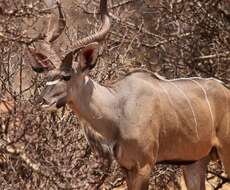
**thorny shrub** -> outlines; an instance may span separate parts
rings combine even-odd
[[[45,77],[34,74],[30,68],[29,60],[25,53],[25,44],[36,39],[37,34],[43,31],[47,16],[54,9],[48,9],[42,0],[26,1],[12,0],[6,1],[0,0],[0,96],[1,100],[0,112],[0,188],[5,190],[18,189],[66,189],[70,188],[83,189],[99,189],[97,188],[111,189],[124,183],[124,177],[116,163],[109,169],[104,161],[92,154],[85,140],[76,117],[67,107],[53,114],[46,114],[36,103],[36,99],[45,81]],[[205,77],[215,77],[230,85],[230,51],[229,47],[230,39],[230,6],[228,1],[210,0],[205,1],[165,0],[151,1],[133,0],[113,1],[110,5],[110,9],[113,25],[109,35],[101,47],[101,56],[95,69],[91,72],[91,76],[96,80],[102,83],[116,79],[133,68],[144,68],[159,73],[167,78],[198,76]],[[100,24],[97,14],[98,1],[75,1],[68,0],[62,1],[67,21],[67,28],[55,47],[59,53],[72,45],[77,38],[93,32]],[[153,170],[150,182],[153,189],[167,189],[171,188],[180,189],[180,181],[181,171],[177,166],[159,165]],[[211,164],[209,168],[210,172],[208,179],[218,176],[217,189],[227,181],[219,164]]]

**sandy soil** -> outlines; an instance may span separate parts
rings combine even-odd
[[[216,182],[214,179],[213,181],[212,181],[207,182],[206,180],[206,190],[214,190],[215,185],[216,187]],[[114,190],[126,190],[126,184],[124,184],[122,186],[112,189]],[[220,189],[218,190],[230,190],[230,184],[226,184]],[[186,185],[185,187],[185,183],[183,179],[183,177],[181,181],[181,185],[182,189],[180,190],[187,190]],[[170,189],[173,190],[175,189]]]
[[[206,190],[214,190],[214,186],[215,188],[216,186],[217,181],[215,180],[211,180],[213,181],[206,181]],[[218,189],[221,190],[230,190],[230,184],[225,184],[222,188]],[[183,178],[181,181],[182,190],[187,190],[186,186],[185,185]]]

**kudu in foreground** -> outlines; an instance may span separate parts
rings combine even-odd
[[[226,172],[230,175],[230,91],[215,79],[209,79],[193,78],[173,80],[164,80],[149,72],[138,71],[130,73],[122,79],[109,86],[103,86],[88,77],[88,73],[96,64],[99,43],[110,29],[110,21],[108,16],[106,0],[101,0],[100,7],[103,23],[102,27],[97,33],[76,42],[76,46],[66,54],[63,60],[56,54],[51,45],[55,34],[61,34],[64,28],[65,23],[60,5],[58,3],[61,27],[57,27],[43,41],[46,52],[41,53],[39,49],[29,49],[35,61],[32,65],[36,72],[48,71],[50,79],[41,95],[43,102],[43,107],[50,109],[59,108],[67,104],[71,107],[81,120],[87,139],[92,146],[99,148],[104,153],[114,157],[126,173],[128,190],[148,190],[148,182],[151,170],[154,164],[163,162],[184,164],[186,184],[189,190],[205,190],[205,176],[206,166],[210,159],[210,155],[215,153],[222,161]],[[76,69],[72,67],[73,57],[78,52],[79,61]]]

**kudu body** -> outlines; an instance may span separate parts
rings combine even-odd
[[[49,108],[58,108],[66,104],[70,106],[81,120],[88,140],[91,146],[98,148],[102,152],[113,156],[124,170],[127,176],[127,184],[129,190],[144,190],[148,189],[148,182],[151,170],[154,164],[161,162],[166,162],[186,164],[184,172],[187,186],[189,190],[201,190],[205,189],[205,176],[206,166],[210,158],[211,153],[216,152],[218,157],[222,160],[227,174],[230,174],[230,91],[222,84],[214,79],[208,79],[194,78],[175,80],[164,80],[149,72],[140,71],[136,71],[129,74],[122,79],[108,86],[102,86],[90,78],[87,74],[90,69],[92,69],[96,62],[98,47],[98,41],[102,40],[109,29],[110,25],[107,10],[106,0],[101,0],[101,9],[103,25],[100,31],[94,35],[78,41],[74,51],[70,51],[62,61],[58,58],[61,64],[56,70],[49,71],[50,79],[41,95],[43,102],[43,107]],[[35,58],[36,64],[32,64],[35,70],[39,71],[48,70],[47,63],[47,59],[49,55],[40,56],[35,50],[30,50]],[[75,70],[72,66],[73,56],[76,52],[75,49],[80,50],[78,66]],[[49,61],[54,65],[52,60]],[[60,10],[60,4],[58,4]]]

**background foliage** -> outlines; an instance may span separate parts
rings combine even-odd
[[[46,32],[48,16],[57,14],[55,8],[48,8],[42,0],[0,0],[0,114],[0,188],[5,190],[18,189],[66,189],[70,188],[81,189],[112,189],[123,184],[124,177],[115,162],[109,170],[105,161],[98,158],[92,153],[86,143],[75,115],[66,107],[57,113],[45,113],[36,103],[36,99],[45,81],[44,76],[33,73],[30,67],[30,61],[25,50],[25,42],[29,42],[35,38],[37,34]],[[109,0],[112,28],[105,42],[101,43],[100,58],[95,69],[89,75],[102,84],[115,79],[134,68],[142,68],[157,72],[168,79],[172,78],[198,76],[205,77],[214,77],[221,80],[230,86],[230,4],[228,0],[197,0],[193,1],[179,0],[157,0],[153,1],[147,0]],[[100,20],[97,13],[99,1],[61,0],[67,22],[67,28],[61,37],[55,42],[54,47],[60,54],[72,46],[77,39],[94,32],[100,27]],[[160,165],[153,170],[151,181],[151,187],[155,189],[179,189],[181,172],[179,167]],[[227,181],[219,164],[213,162],[209,168],[208,180],[218,175],[217,181],[214,185],[217,189]],[[56,18],[53,16],[54,23]]]

